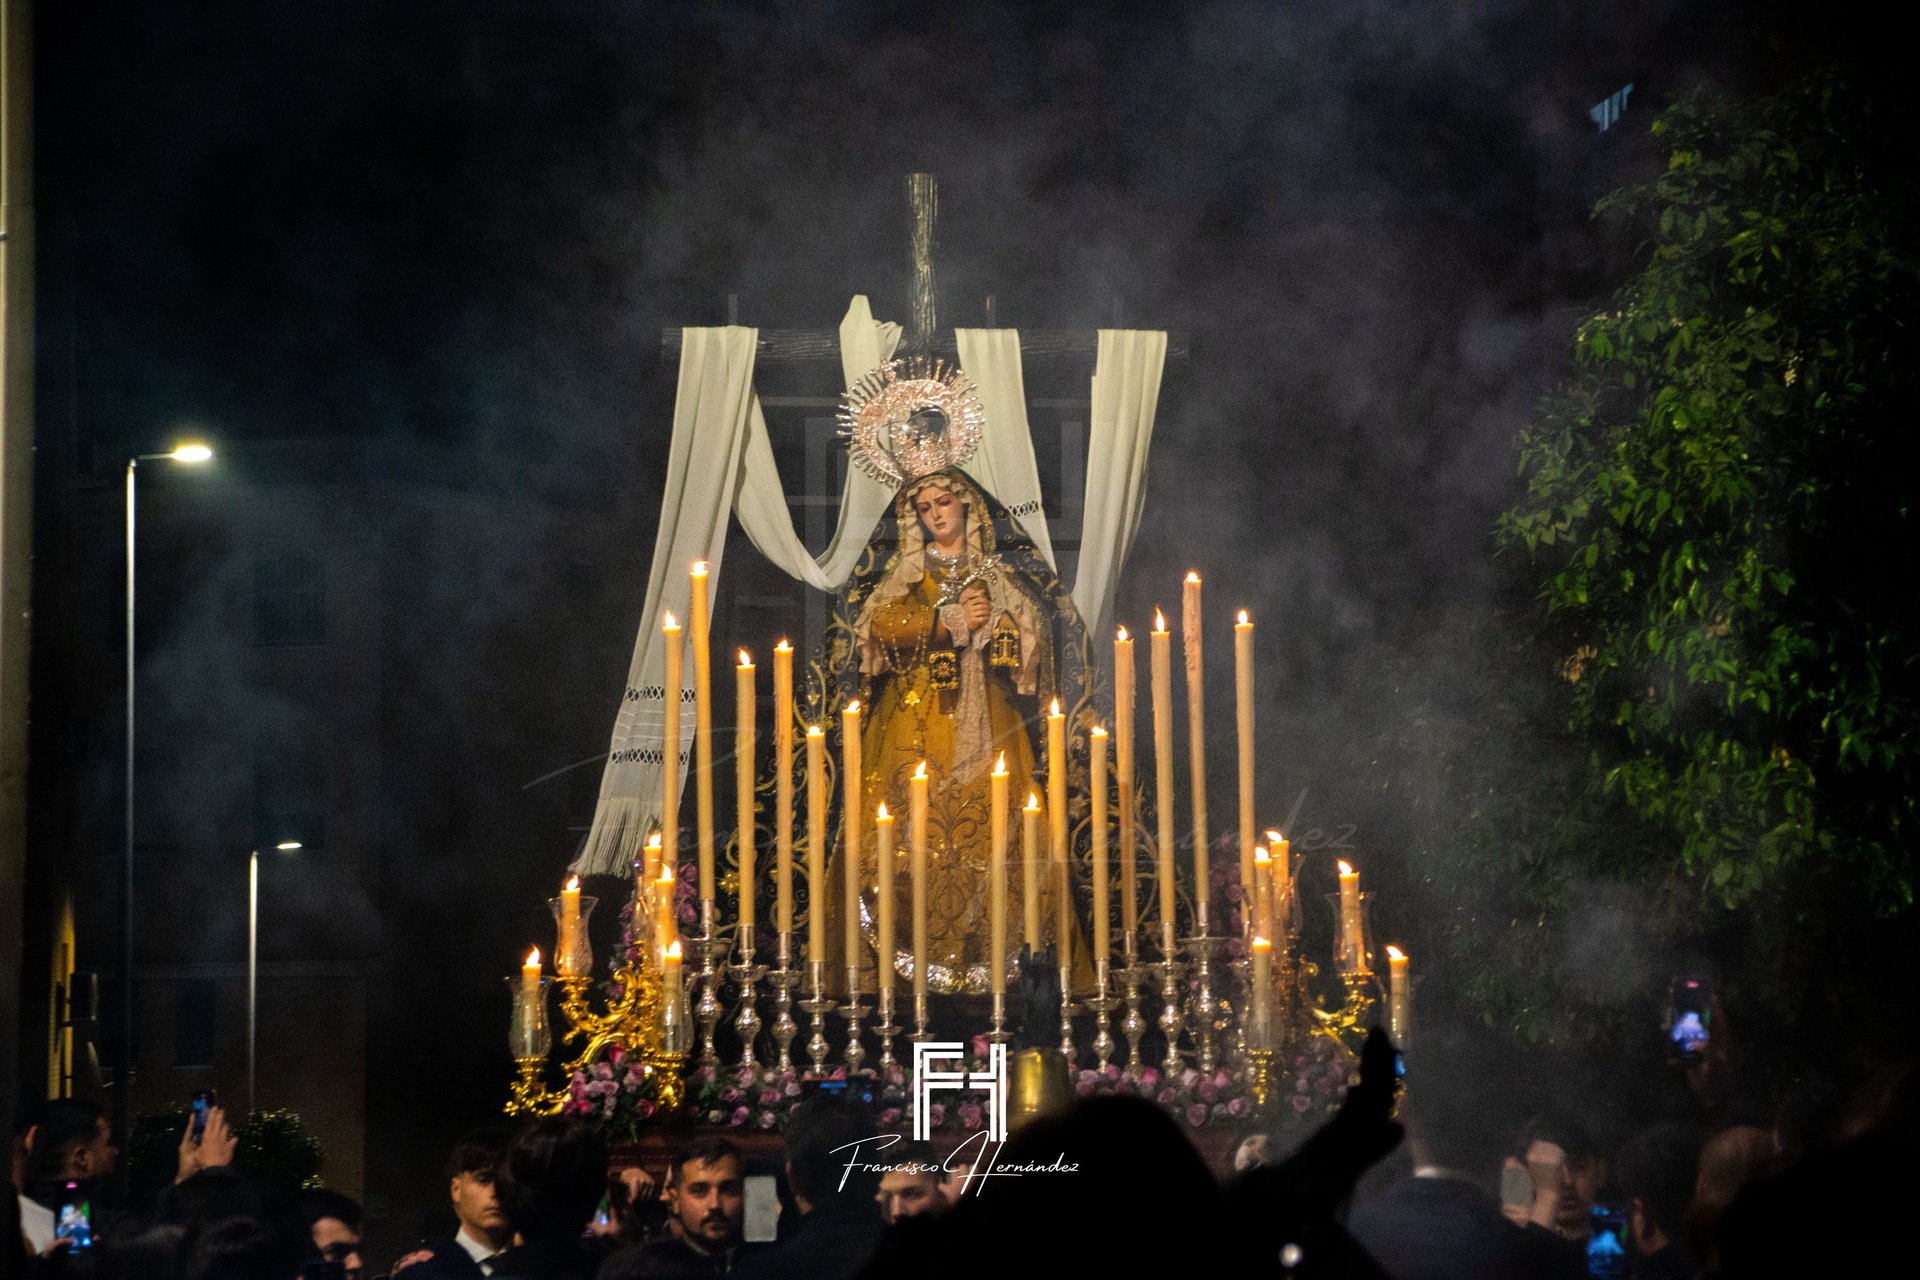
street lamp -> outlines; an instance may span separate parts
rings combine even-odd
[[[128,458],[125,475],[126,588],[125,593],[125,747],[123,909],[121,947],[121,1062],[117,1073],[114,1104],[116,1129],[125,1150],[131,1142],[130,1097],[134,1074],[135,1040],[134,991],[134,881],[135,623],[136,474],[138,462],[164,460],[193,465],[206,463],[214,457],[211,447],[202,442],[184,442],[165,453],[134,455]]]
[[[256,1110],[256,1064],[258,941],[259,867],[260,849],[256,848],[250,852],[249,873],[247,991],[247,1088],[248,1116]],[[288,840],[276,843],[273,847],[276,852],[293,853],[304,847],[300,841]]]

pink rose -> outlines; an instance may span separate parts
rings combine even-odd
[[[745,1106],[739,1106],[731,1113],[730,1124],[735,1127],[743,1126],[747,1121],[750,1115],[750,1109]]]
[[[772,1088],[764,1088],[759,1095],[759,1101],[762,1106],[777,1104],[782,1096],[779,1090]]]
[[[1122,1079],[1124,1072],[1121,1066],[1116,1063],[1108,1063],[1104,1070],[1105,1079],[1111,1083],[1117,1083]]]
[[[945,1104],[935,1103],[930,1105],[928,1116],[930,1127],[936,1129],[944,1127],[946,1121]]]
[[[1190,1067],[1184,1069],[1180,1075],[1179,1088],[1190,1090],[1194,1088],[1200,1076],[1198,1071]]]
[[[1251,1113],[1252,1106],[1248,1097],[1243,1095],[1233,1099],[1228,1105],[1228,1113],[1237,1118],[1243,1118]]]
[[[1219,1090],[1211,1081],[1205,1081],[1198,1087],[1198,1096],[1203,1102],[1212,1103],[1217,1100]]]
[[[1078,1097],[1088,1097],[1092,1096],[1094,1089],[1093,1082],[1086,1079],[1081,1079],[1075,1083],[1075,1091]]]
[[[992,1043],[987,1033],[981,1033],[972,1037],[970,1043],[970,1051],[974,1057],[983,1060],[989,1057]]]
[[[1303,1094],[1296,1094],[1292,1101],[1292,1107],[1295,1112],[1303,1114],[1309,1109],[1311,1104],[1308,1098]]]
[[[1216,1088],[1222,1090],[1229,1089],[1233,1083],[1231,1073],[1223,1068],[1216,1071],[1213,1077],[1213,1082]]]
[[[879,1124],[884,1128],[897,1124],[902,1117],[903,1113],[899,1107],[887,1107],[880,1112],[878,1118]]]
[[[982,1108],[978,1103],[967,1102],[959,1105],[958,1116],[961,1127],[970,1131],[981,1129],[984,1125],[984,1113]]]
[[[657,1105],[653,1100],[643,1099],[636,1103],[636,1116],[643,1121],[651,1118],[657,1111]]]
[[[751,1087],[756,1081],[756,1072],[754,1068],[746,1067],[740,1070],[738,1077],[738,1083],[744,1088]]]
[[[802,1091],[801,1086],[797,1080],[789,1080],[782,1088],[782,1095],[789,1098],[798,1097]]]
[[[1208,1108],[1204,1105],[1196,1103],[1187,1107],[1185,1113],[1189,1125],[1196,1128],[1204,1125],[1208,1115]]]
[[[1160,1080],[1160,1075],[1157,1069],[1151,1067],[1143,1068],[1140,1078],[1139,1083],[1144,1091],[1153,1091],[1158,1087]]]
[[[738,1088],[730,1086],[720,1092],[720,1101],[730,1105],[739,1102],[743,1095]]]
[[[690,898],[680,900],[677,910],[677,916],[679,921],[684,924],[692,924],[695,919],[695,910]]]
[[[1164,1106],[1170,1106],[1176,1101],[1176,1091],[1170,1088],[1166,1088],[1161,1090],[1157,1096],[1157,1102]]]

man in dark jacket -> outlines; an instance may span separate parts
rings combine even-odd
[[[522,1243],[494,1258],[493,1277],[526,1280],[592,1280],[600,1257],[582,1239],[608,1184],[608,1149],[601,1134],[577,1121],[553,1117],[536,1120],[519,1131],[509,1143],[496,1185],[507,1221]]]
[[[394,1264],[392,1275],[405,1274],[409,1280],[479,1280],[492,1275],[496,1257],[510,1245],[512,1233],[500,1204],[496,1182],[498,1169],[509,1141],[505,1128],[487,1127],[468,1133],[455,1146],[448,1164],[450,1203],[459,1225],[453,1237],[428,1250],[406,1256]]]
[[[667,1191],[669,1232],[660,1238],[625,1248],[609,1257],[600,1269],[597,1280],[706,1280],[729,1275],[741,1258],[741,1238],[744,1219],[744,1156],[738,1147],[724,1139],[706,1139],[680,1152],[670,1165]]]
[[[802,1216],[793,1234],[766,1252],[745,1262],[734,1274],[742,1280],[838,1280],[856,1275],[875,1251],[885,1228],[877,1198],[880,1175],[858,1166],[872,1163],[871,1157],[848,1168],[850,1158],[857,1157],[861,1141],[874,1139],[876,1130],[866,1107],[847,1098],[825,1095],[806,1099],[792,1112],[785,1134],[788,1177],[794,1200]]]

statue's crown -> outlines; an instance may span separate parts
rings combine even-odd
[[[896,489],[914,479],[952,467],[963,466],[977,447],[986,417],[971,379],[958,367],[921,357],[890,361],[869,372],[845,391],[839,412],[842,434],[848,441],[853,461],[874,478]]]

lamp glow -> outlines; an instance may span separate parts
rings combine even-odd
[[[174,461],[191,464],[198,464],[210,461],[214,455],[211,447],[202,442],[188,442],[178,446],[168,453],[167,457]]]

